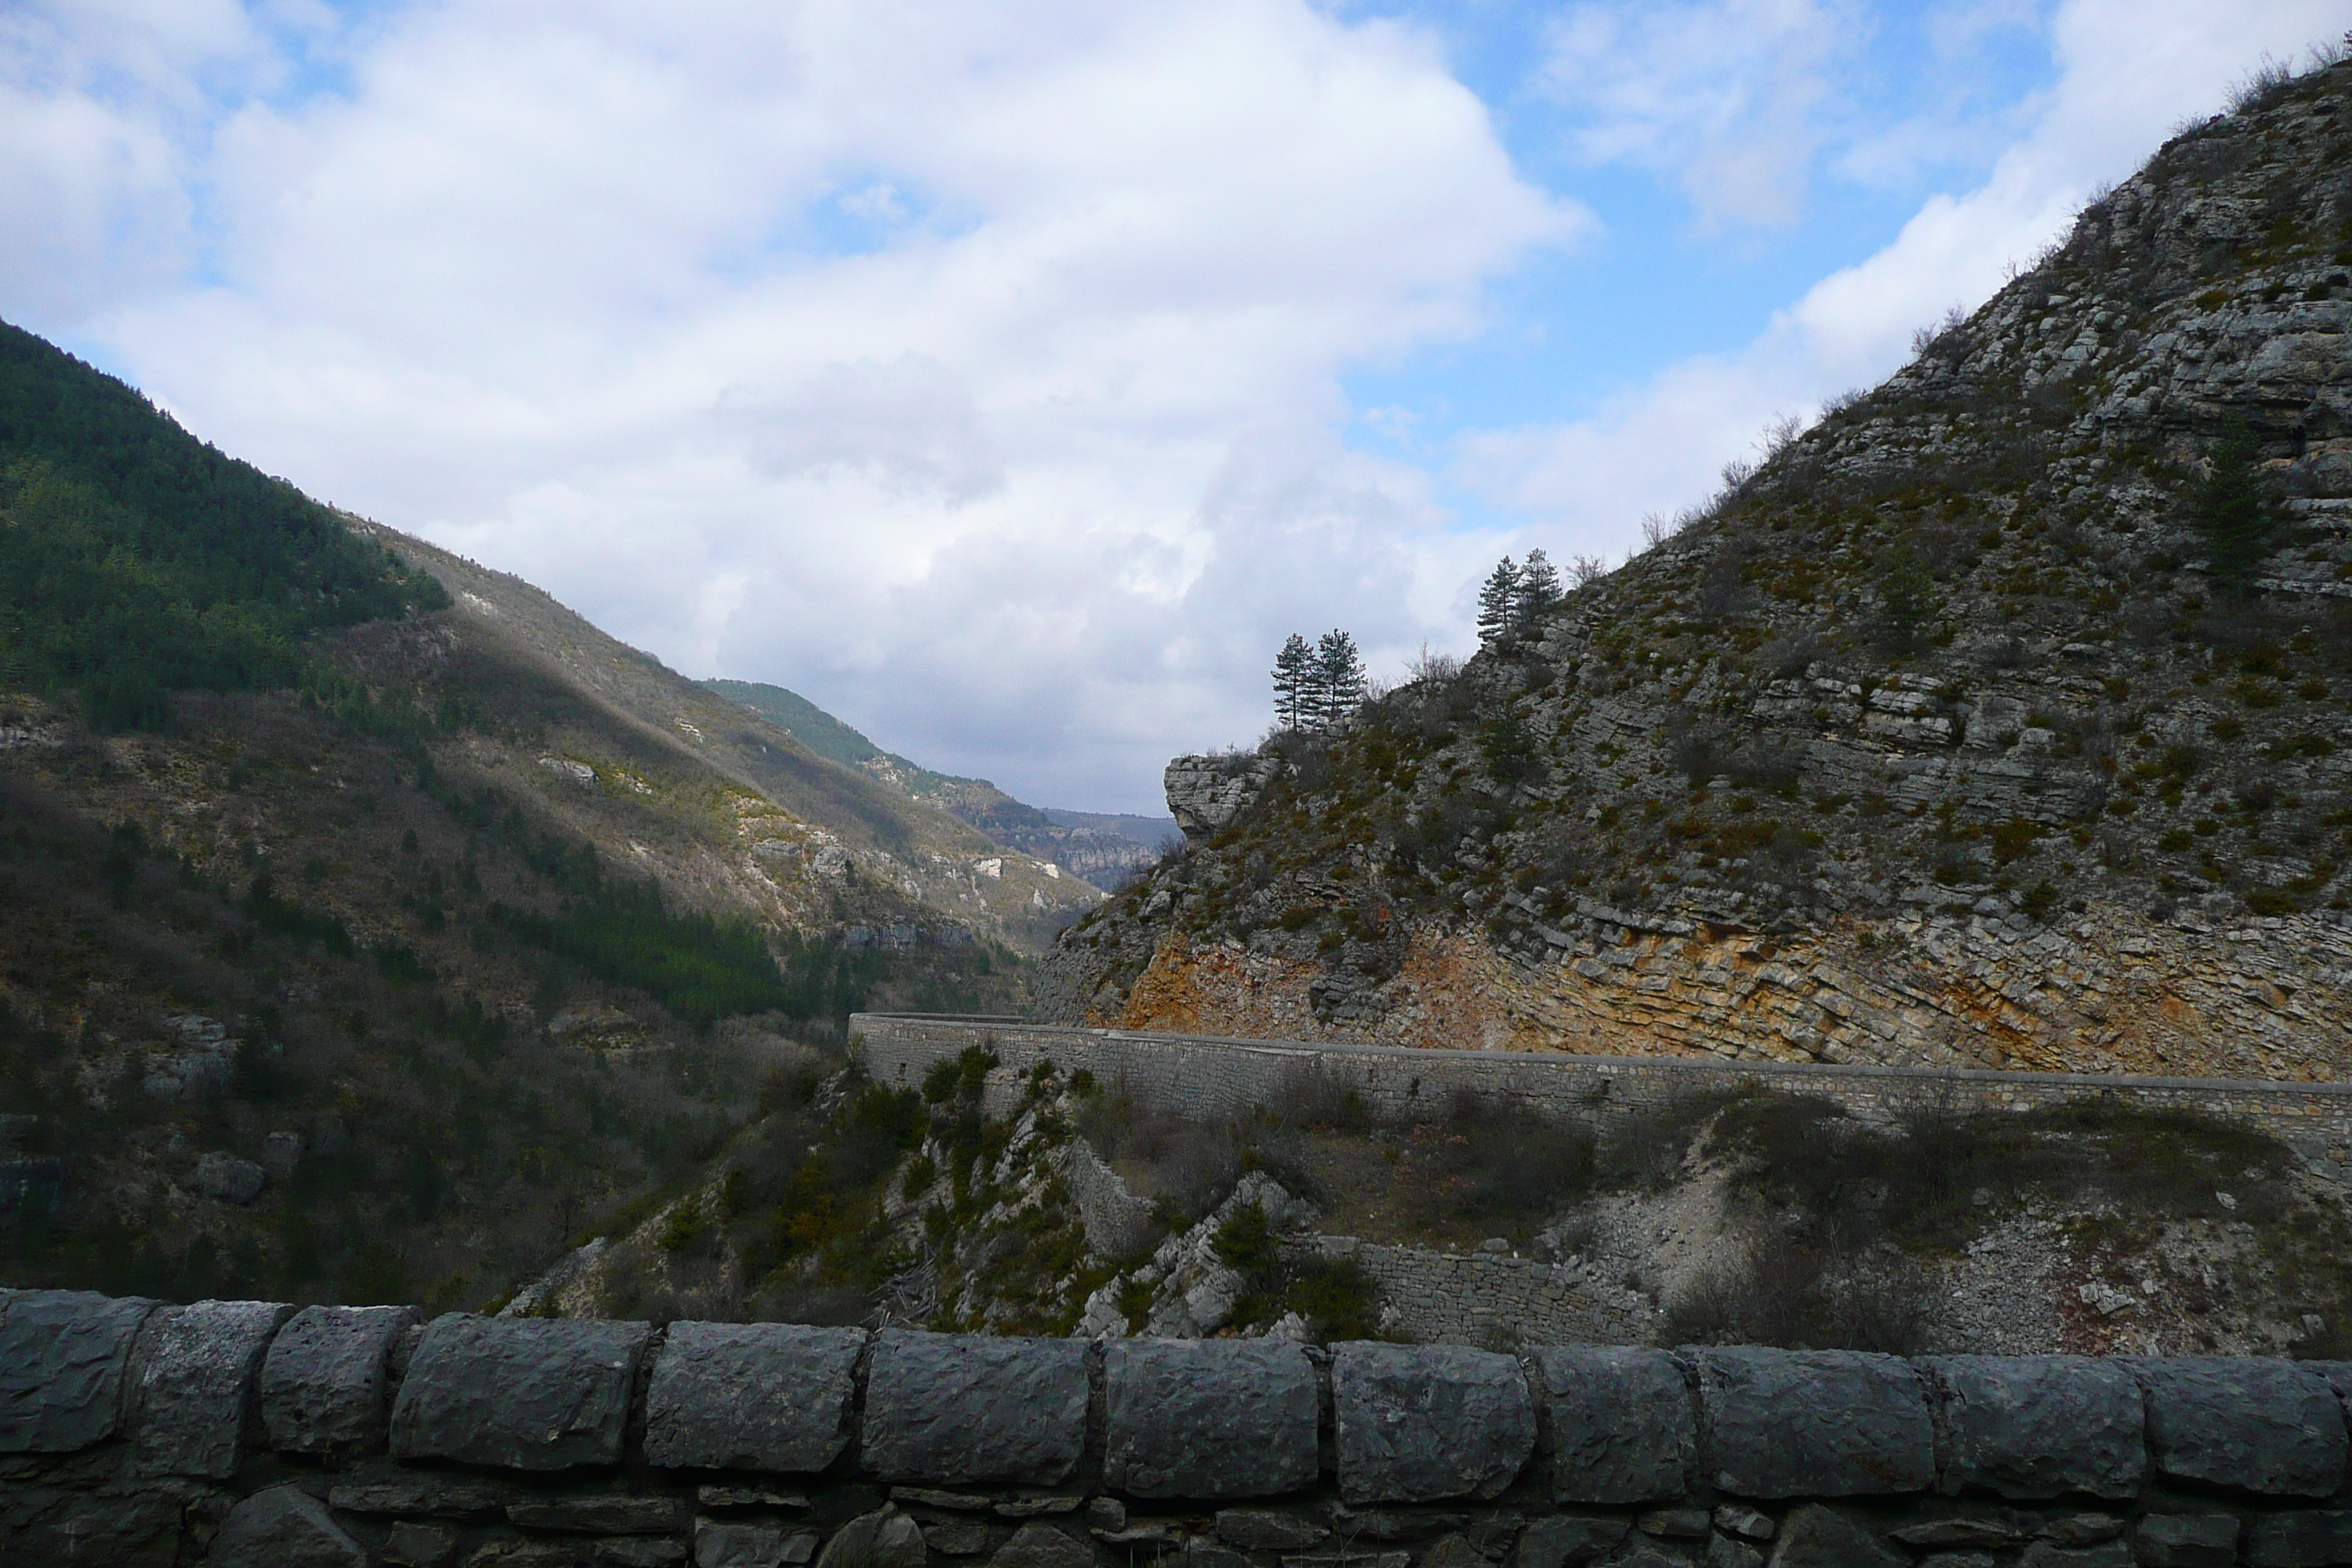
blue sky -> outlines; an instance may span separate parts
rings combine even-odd
[[[1424,645],[1466,650],[1474,584],[1506,550],[1622,558],[1646,514],[1698,503],[1768,422],[1895,369],[1916,327],[1985,297],[2102,182],[2126,176],[2179,121],[2213,112],[2265,54],[2287,58],[2352,26],[2352,0],[1588,1],[1573,5],[980,0],[947,9],[902,0],[18,0],[0,19],[0,312],[133,380],[199,433],[328,499],[523,574],[679,669],[791,685],[901,752],[1056,805],[1149,810],[1168,754],[1255,738],[1268,720],[1265,668],[1286,632],[1347,626],[1390,675]]]

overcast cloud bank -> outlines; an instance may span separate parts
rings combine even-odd
[[[681,668],[793,685],[902,752],[1058,805],[1150,810],[1168,753],[1254,736],[1266,721],[1264,671],[1284,633],[1344,625],[1391,672],[1423,642],[1463,648],[1474,582],[1504,549],[1622,554],[1645,511],[1692,503],[1766,422],[1893,369],[1915,326],[1987,294],[2102,181],[2119,177],[2259,59],[2343,29],[2346,4],[1954,5],[1936,14],[1954,52],[1995,26],[2037,39],[2050,69],[2021,90],[1874,119],[1840,89],[1873,35],[1866,7],[1799,0],[1569,7],[1543,19],[1520,89],[1566,112],[1566,145],[1536,161],[1450,64],[1454,41],[1421,22],[1265,0],[1186,5],[589,4],[509,0],[341,13],[293,4],[118,3],[21,7],[0,20],[0,212],[21,242],[0,250],[0,313],[98,355],[208,437],[334,500],[522,574]],[[1889,182],[1935,137],[1984,142],[1981,179],[1919,200],[1892,242],[1818,280],[1748,342],[1592,391],[1592,418],[1463,432],[1423,462],[1349,444],[1349,374],[1511,330],[1496,288],[1540,259],[1564,277],[1608,234],[1575,170],[1649,179],[1687,208],[1689,244],[1729,247],[1801,223],[1819,181]]]

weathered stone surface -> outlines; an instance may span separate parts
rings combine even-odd
[[[683,1542],[652,1538],[625,1537],[595,1541],[591,1544],[590,1560],[594,1568],[666,1568],[685,1563],[687,1556],[687,1546]]]
[[[1219,1540],[1242,1550],[1297,1550],[1312,1547],[1328,1539],[1331,1532],[1319,1518],[1306,1513],[1282,1510],[1230,1509],[1218,1511],[1213,1526]]]
[[[1677,1508],[1649,1510],[1636,1517],[1636,1527],[1645,1534],[1664,1538],[1694,1540],[1703,1538],[1709,1533],[1710,1517],[1708,1510],[1699,1508]]]
[[[90,1292],[37,1290],[0,1291],[0,1453],[61,1453],[84,1447],[112,1436],[121,1423],[131,1346],[154,1302],[142,1299],[111,1299]]]
[[[697,1488],[697,1499],[703,1507],[725,1509],[754,1507],[780,1508],[804,1510],[811,1507],[811,1496],[805,1492],[759,1486],[728,1485],[703,1485]]]
[[[94,1492],[75,1488],[15,1484],[0,1484],[0,1563],[91,1565],[96,1568],[173,1568],[178,1562],[183,1511],[179,1499],[152,1490],[131,1493]]]
[[[2235,1516],[2210,1512],[2206,1514],[2155,1514],[2143,1517],[2135,1534],[2134,1546],[2138,1562],[2147,1568],[2228,1568],[2234,1563],[2242,1525]]]
[[[2116,1540],[2088,1546],[2070,1547],[2048,1541],[2032,1542],[2019,1556],[2018,1568],[2135,1568],[2133,1553],[2126,1542]]]
[[[1575,1568],[1599,1561],[1619,1544],[1631,1531],[1631,1520],[1620,1517],[1562,1514],[1531,1521],[1522,1534],[1513,1558],[1513,1568]]]
[[[860,1458],[867,1469],[888,1479],[1054,1484],[1071,1473],[1082,1451],[1088,1390],[1082,1342],[994,1339],[893,1331],[878,1335],[873,1351],[866,1402]]]
[[[531,1539],[509,1538],[488,1541],[464,1558],[465,1568],[588,1568],[583,1542]]]
[[[1702,1458],[1717,1487],[1736,1496],[1757,1498],[1832,1497],[1902,1492],[1925,1489],[1934,1480],[1933,1431],[1921,1384],[1910,1366],[1897,1357],[1843,1352],[1789,1352],[1740,1348],[1706,1348],[1687,1352],[1699,1369],[1704,1415],[1701,1441]]]
[[[1611,1560],[1611,1568],[1686,1568],[1687,1560],[1669,1552],[1644,1540],[1638,1540],[1622,1553]]]
[[[1415,1501],[1496,1495],[1515,1479],[1533,1449],[1535,1427],[1532,1402],[1517,1362],[1508,1356],[1454,1346],[1410,1346],[1353,1341],[1334,1347],[1332,1368],[1339,1487],[1348,1501]]]
[[[1252,1568],[1251,1559],[1229,1548],[1214,1544],[1202,1538],[1194,1537],[1187,1540],[1182,1550],[1173,1560],[1184,1568]]]
[[[294,1310],[287,1304],[242,1301],[205,1301],[184,1307],[163,1307],[150,1316],[132,1351],[129,1426],[141,1468],[152,1473],[224,1479],[235,1474],[243,1457],[243,1432],[254,1401],[258,1369],[273,1335]]]
[[[393,1524],[378,1554],[383,1562],[395,1568],[444,1568],[456,1555],[457,1542],[455,1532],[446,1527],[404,1520]]]
[[[2347,1446],[2343,1409],[2326,1379],[2291,1362],[2242,1357],[2238,1359],[2149,1359],[2129,1363],[2147,1396],[2148,1436],[2158,1471],[2167,1478],[2231,1487],[2263,1494],[2324,1498],[2334,1493],[2345,1479]]]
[[[2143,1402],[2139,1387],[2127,1371],[2110,1362],[2077,1356],[2020,1357],[1956,1356],[1930,1358],[1918,1363],[1941,1390],[1940,1413],[1947,1440],[1946,1485],[1953,1489],[1979,1486],[2015,1499],[2046,1499],[2075,1492],[2115,1499],[2137,1495],[2147,1471]]]
[[[1770,1568],[1906,1568],[1904,1557],[1852,1520],[1832,1509],[1815,1504],[1796,1508],[1787,1518],[1769,1560]]]
[[[352,1513],[469,1518],[500,1512],[509,1495],[504,1485],[491,1479],[439,1470],[414,1469],[389,1462],[376,1462],[343,1473],[333,1484],[328,1499],[332,1508]]]
[[[992,1568],[1094,1568],[1094,1549],[1052,1525],[1033,1521],[1023,1525],[1013,1537],[989,1560]]]
[[[280,1486],[265,1489],[237,1505],[214,1542],[207,1562],[215,1568],[367,1568],[367,1553],[331,1516],[324,1506],[295,1486]]]
[[[506,1510],[509,1522],[530,1529],[594,1534],[649,1534],[685,1530],[690,1520],[690,1508],[682,1499],[613,1494],[581,1494],[572,1496],[520,1500],[509,1505]]]
[[[866,1335],[860,1330],[791,1324],[673,1323],[654,1368],[646,1396],[646,1456],[659,1466],[815,1472],[831,1463],[845,1447],[853,1369]]]
[[[2029,1533],[2011,1519],[1982,1516],[1963,1516],[1927,1521],[1920,1523],[1900,1527],[1889,1532],[1892,1538],[1907,1545],[1923,1548],[1942,1547],[2014,1546]]]
[[[418,1319],[414,1308],[388,1306],[357,1307],[312,1306],[295,1314],[277,1333],[261,1369],[260,1391],[263,1423],[272,1447],[280,1452],[349,1455],[382,1447],[388,1417],[389,1355],[394,1339]]]
[[[1531,1357],[1544,1385],[1550,1430],[1553,1496],[1559,1501],[1627,1505],[1679,1496],[1685,1491],[1695,1456],[1696,1419],[1682,1367],[1665,1352],[1638,1348],[1567,1347],[1538,1349]]]
[[[1714,1509],[1712,1519],[1716,1529],[1741,1539],[1751,1541],[1768,1541],[1777,1532],[1777,1522],[1769,1516],[1750,1508],[1738,1504],[1722,1504]]]
[[[1449,1534],[1443,1537],[1428,1549],[1421,1560],[1420,1568],[1486,1568],[1486,1559],[1461,1534]]]
[[[1710,1537],[1704,1560],[1705,1568],[1762,1568],[1764,1556],[1756,1547],[1731,1536],[1717,1534]]]
[[[524,1470],[552,1470],[578,1465],[614,1463],[620,1458],[635,1370],[650,1333],[646,1324],[586,1321],[492,1319],[454,1313],[428,1324],[395,1403],[391,1422],[391,1450],[400,1458],[435,1458]]]
[[[2096,1512],[2068,1515],[2045,1521],[2036,1533],[2061,1547],[2081,1546],[2113,1540],[2122,1535],[2127,1527],[2126,1520],[2112,1514]]]
[[[992,1510],[1001,1517],[1021,1519],[1076,1512],[1087,1505],[1088,1500],[1078,1495],[1021,1498],[996,1501],[992,1506]]]
[[[902,1506],[921,1505],[931,1508],[966,1511],[986,1511],[994,1500],[985,1493],[961,1493],[938,1489],[906,1486],[897,1486],[890,1489],[890,1499]]]
[[[1331,1550],[1318,1552],[1284,1557],[1284,1568],[1409,1568],[1412,1559],[1410,1553],[1402,1551]]]
[[[1260,1340],[1118,1341],[1106,1347],[1106,1485],[1136,1497],[1215,1500],[1274,1495],[1310,1486],[1317,1478],[1318,1394],[1313,1365],[1298,1345]]]
[[[858,1516],[844,1524],[826,1543],[815,1568],[925,1568],[926,1547],[918,1523],[892,1506]]]
[[[2243,1560],[2249,1568],[2314,1568],[2352,1563],[2352,1510],[2300,1510],[2282,1512],[2250,1520],[2244,1534]]]
[[[764,1524],[728,1522],[705,1519],[697,1521],[694,1535],[694,1560],[698,1568],[796,1568],[812,1561],[817,1540],[814,1531]]]
[[[925,1524],[923,1532],[930,1551],[948,1555],[971,1556],[991,1552],[1009,1540],[1012,1531],[1008,1527],[990,1525],[974,1521],[959,1519],[947,1522]]]

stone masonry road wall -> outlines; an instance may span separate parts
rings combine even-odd
[[[1372,1342],[1020,1340],[790,1325],[442,1317],[423,1324],[411,1310],[209,1301],[181,1307],[72,1292],[0,1289],[0,1561],[16,1567],[206,1563],[248,1568],[2101,1568],[2352,1564],[2352,1364],[2261,1361],[1892,1356],[1748,1349],[1535,1348],[1522,1354]]]
[[[1153,1109],[1225,1118],[1279,1102],[1312,1077],[1360,1094],[1377,1115],[1402,1119],[1441,1114],[1455,1092],[1469,1089],[1597,1120],[1654,1107],[1685,1095],[1762,1089],[1832,1100],[1858,1119],[1884,1124],[1913,1108],[2021,1110],[2089,1098],[2109,1098],[2140,1107],[2186,1109],[2243,1121],[2281,1139],[2324,1176],[2352,1179],[2352,1083],[2307,1083],[1652,1058],[1611,1058],[1532,1052],[1449,1050],[1240,1039],[1035,1024],[1011,1018],[867,1013],[850,1019],[869,1071],[882,1083],[912,1086],[937,1062],[978,1044],[996,1052],[1003,1065],[997,1094],[1009,1105],[1020,1073],[1041,1058],[1066,1073],[1082,1068]]]

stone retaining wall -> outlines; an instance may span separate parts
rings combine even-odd
[[[718,1568],[1566,1568],[1583,1563],[1721,1568],[2126,1568],[2130,1565],[2352,1563],[2352,1363],[1889,1356],[1742,1349],[1537,1348],[1523,1354],[1355,1342],[1320,1350],[1280,1342],[1013,1340],[837,1328],[443,1317],[422,1324],[411,1310],[209,1301],[182,1308],[74,1292],[0,1291],[0,1560],[12,1565],[195,1563],[284,1568],[699,1564]]]
[[[1377,1116],[1406,1119],[1443,1113],[1454,1093],[1465,1090],[1516,1099],[1550,1110],[1598,1119],[1654,1108],[1685,1095],[1763,1089],[1833,1100],[1858,1119],[1883,1124],[1915,1108],[2021,1110],[2087,1099],[2108,1099],[2148,1109],[2187,1109],[2244,1121],[2283,1140],[2320,1173],[2342,1181],[2352,1173],[2352,1084],[2061,1074],[1779,1062],[1730,1062],[1679,1058],[1609,1058],[1528,1052],[1444,1050],[1242,1039],[1042,1025],[1011,1018],[857,1013],[850,1021],[870,1072],[885,1083],[913,1085],[936,1063],[977,1044],[995,1051],[1002,1063],[996,1097],[1010,1104],[1018,1075],[1040,1058],[1066,1072],[1082,1068],[1153,1109],[1225,1118],[1283,1101],[1314,1079],[1360,1093]]]

